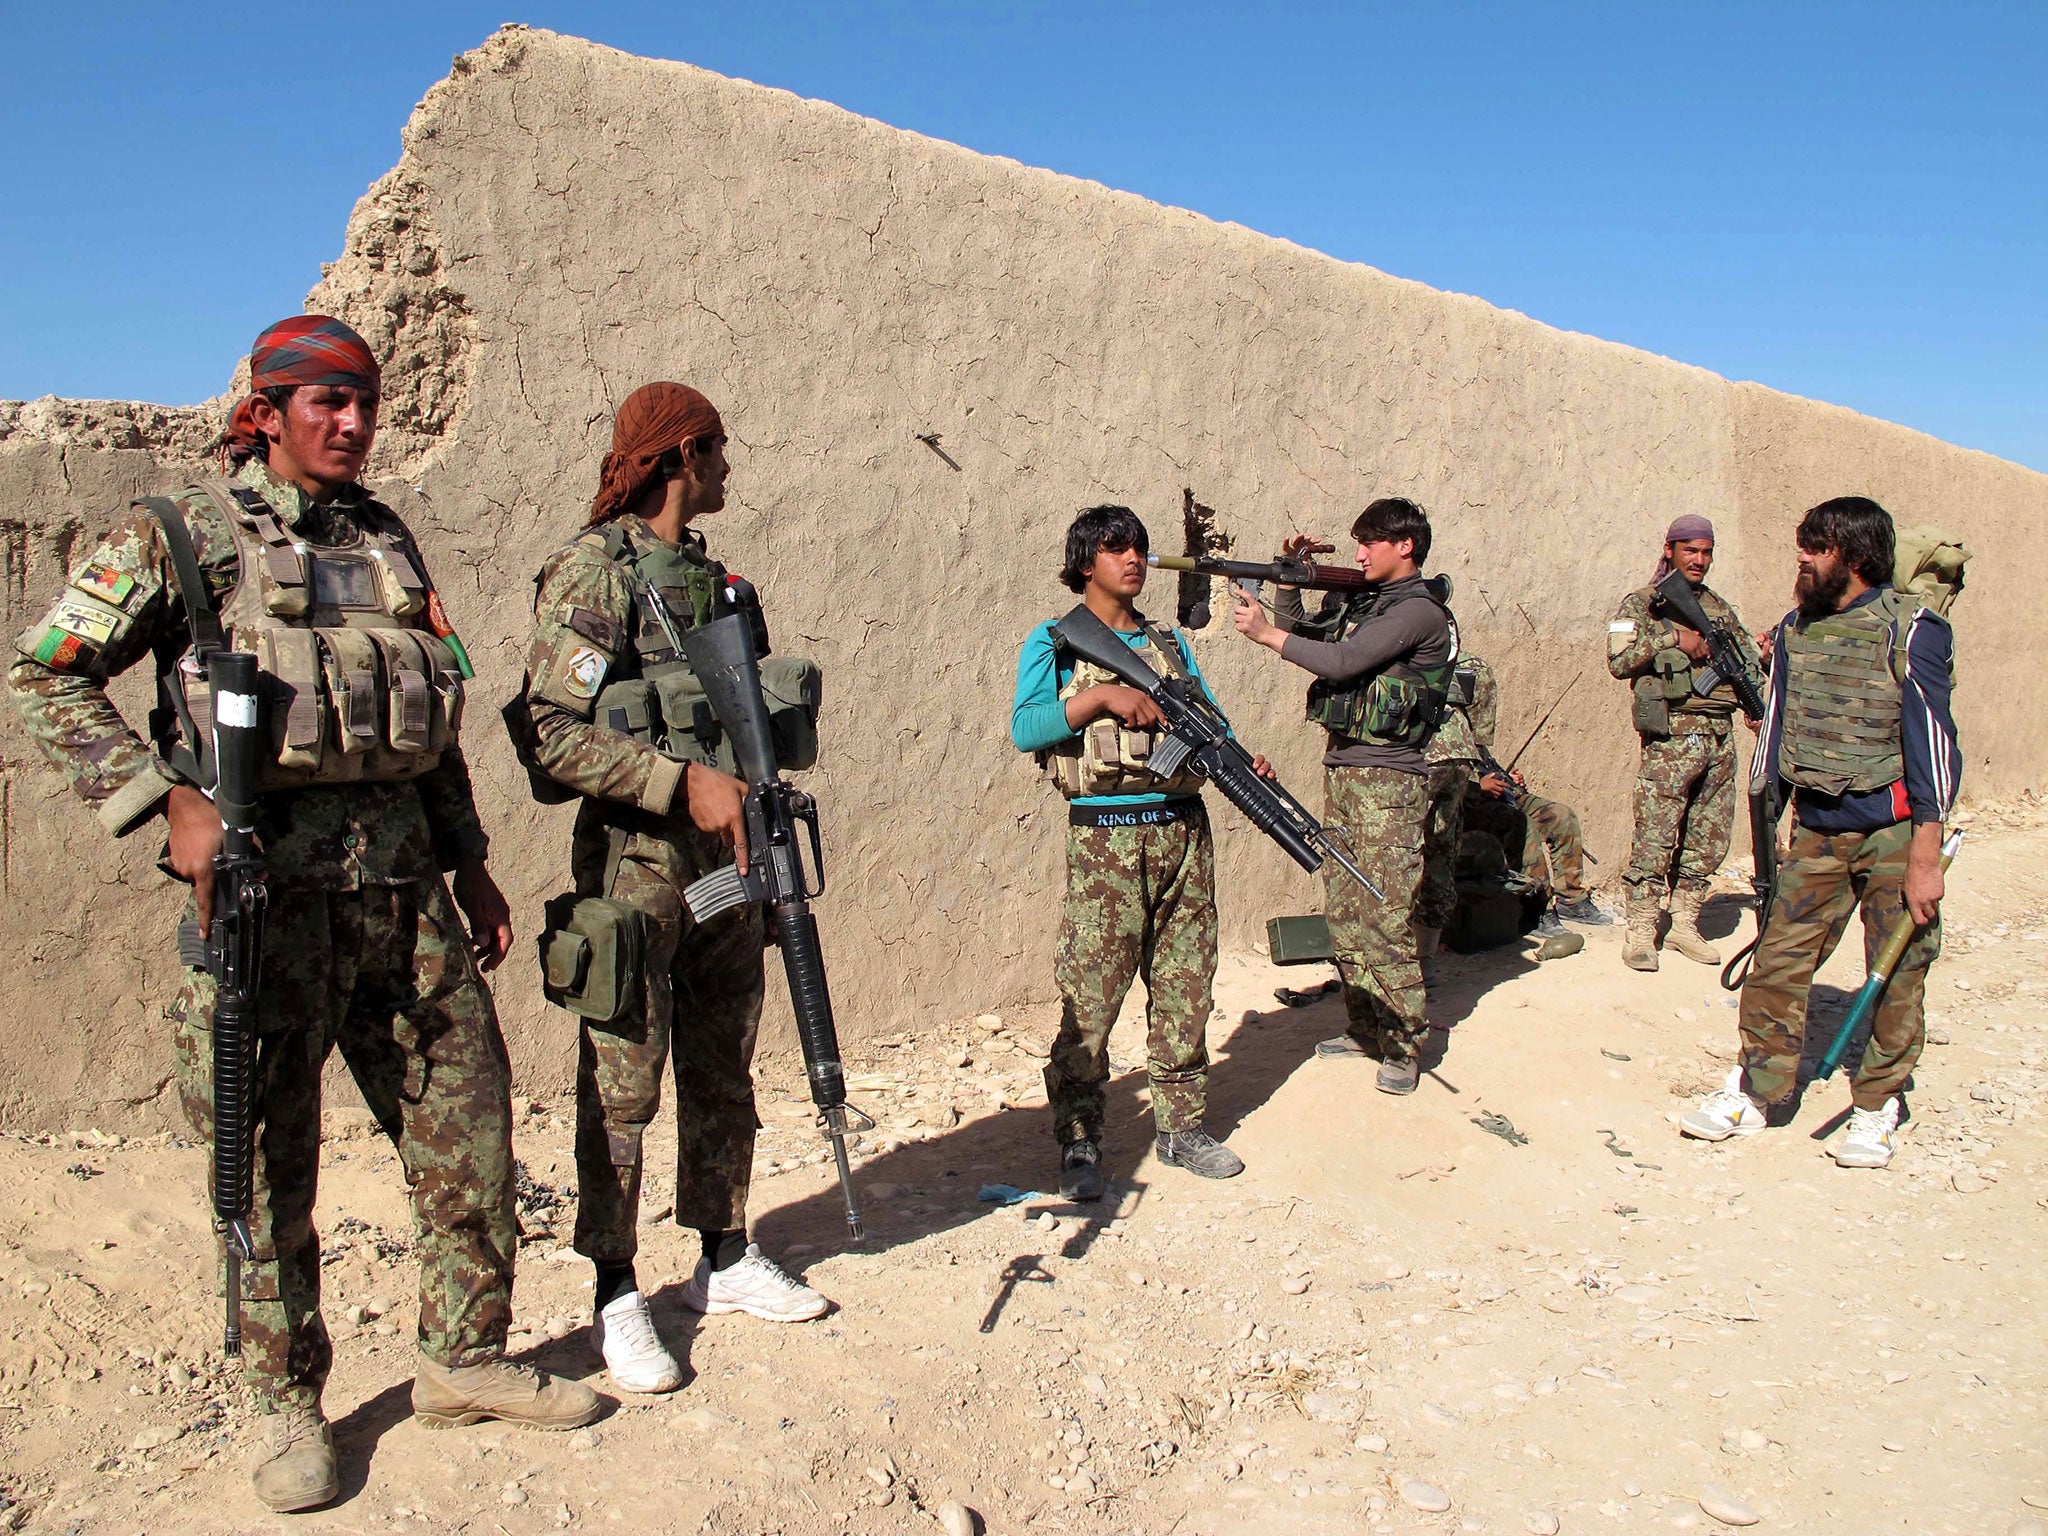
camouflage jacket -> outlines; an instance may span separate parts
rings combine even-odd
[[[607,557],[602,529],[583,532],[547,558],[536,580],[535,619],[527,672],[527,703],[533,726],[535,763],[547,776],[586,798],[577,824],[579,836],[618,826],[632,837],[626,853],[676,877],[704,872],[677,856],[677,845],[701,840],[685,813],[685,763],[651,744],[595,721],[595,701],[606,683],[638,669],[635,644],[638,622],[627,562]],[[656,540],[643,521],[629,514],[620,520],[638,544]]]
[[[75,598],[61,594],[50,614],[21,633],[7,681],[9,692],[33,739],[116,836],[124,836],[157,815],[180,776],[132,728],[107,697],[107,681],[160,649],[175,657],[189,648],[190,630],[158,522],[149,511],[136,506],[72,573],[64,594],[85,593],[102,622],[93,636],[78,635]],[[260,802],[258,829],[271,884],[290,889],[345,890],[418,881],[488,852],[465,761],[456,747],[431,772],[408,782],[314,787],[268,794]],[[322,507],[252,459],[235,478],[264,497],[291,531],[314,544],[342,543],[356,537],[350,510],[368,498],[359,485]],[[172,497],[184,513],[198,562],[218,607],[234,589],[240,571],[233,536],[211,498],[195,487]]]
[[[1662,610],[1653,587],[1647,586],[1627,594],[1608,627],[1608,665],[1614,678],[1630,681],[1653,672],[1667,679],[1670,712],[1727,720],[1738,707],[1733,689],[1724,680],[1703,696],[1691,690],[1695,665],[1678,647],[1677,629],[1673,618]],[[1754,646],[1738,614],[1726,600],[1707,586],[1697,589],[1700,603],[1708,618],[1732,627],[1752,655]]]

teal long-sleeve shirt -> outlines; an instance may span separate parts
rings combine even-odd
[[[1072,678],[1074,666],[1071,656],[1061,654],[1051,635],[1056,621],[1046,621],[1031,632],[1020,652],[1011,727],[1013,743],[1020,752],[1033,753],[1053,747],[1080,734],[1069,726],[1059,692]],[[1151,793],[1128,795],[1084,797],[1076,802],[1093,805],[1160,805],[1175,797]],[[1187,667],[1213,706],[1216,702],[1185,639],[1176,628],[1162,626],[1171,637]],[[1117,632],[1136,651],[1143,640],[1143,631]]]

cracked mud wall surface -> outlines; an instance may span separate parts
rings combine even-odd
[[[1082,505],[1127,501],[1168,546],[1187,485],[1250,556],[1298,528],[1338,541],[1365,500],[1406,493],[1429,509],[1469,642],[1501,671],[1506,749],[1564,696],[1523,766],[1541,791],[1579,806],[1609,881],[1625,864],[1635,747],[1624,690],[1604,670],[1606,618],[1652,564],[1661,527],[1679,511],[1707,512],[1721,530],[1716,582],[1757,626],[1784,608],[1798,512],[1833,493],[1876,494],[1903,522],[1938,521],[1963,532],[1980,556],[1958,616],[1968,793],[1995,798],[2035,785],[2048,736],[2048,684],[1994,660],[2039,644],[2044,624],[2020,593],[2027,531],[2048,525],[2048,478],[1919,434],[1580,335],[1132,196],[905,133],[817,102],[548,34],[508,28],[462,59],[415,111],[400,164],[365,196],[311,305],[345,314],[391,356],[377,486],[415,523],[479,670],[466,732],[496,866],[523,930],[496,992],[523,1085],[547,1091],[570,1080],[574,1033],[539,1001],[531,944],[541,901],[565,884],[569,813],[531,804],[493,715],[519,681],[534,569],[584,516],[617,400],[651,378],[696,382],[720,405],[733,440],[732,503],[705,527],[715,553],[763,587],[777,646],[826,668],[825,749],[806,783],[824,803],[829,890],[819,906],[842,1031],[854,1036],[1048,1000],[1063,855],[1062,806],[1007,740],[1016,648],[1030,627],[1073,603],[1054,578],[1065,524]],[[141,836],[114,848],[5,723],[7,881],[0,922],[17,963],[0,984],[0,1123],[36,1127],[148,1118],[169,1057],[160,1017],[176,903]],[[182,479],[220,412],[48,401],[0,407],[0,482],[10,635],[47,602],[69,553],[137,490]],[[1238,730],[1311,805],[1320,805],[1317,735],[1300,720],[1303,678],[1219,623],[1194,644]],[[1218,803],[1219,879],[1226,944],[1250,945],[1269,916],[1318,907],[1317,886]],[[780,981],[771,956],[771,1040],[788,1041]]]

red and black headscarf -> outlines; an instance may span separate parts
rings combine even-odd
[[[375,390],[380,387],[381,369],[365,340],[344,322],[325,316],[306,314],[283,319],[264,330],[252,345],[250,392],[236,407],[223,443],[227,454],[236,464],[263,452],[263,443],[253,424],[250,403],[255,394],[276,386],[339,386]]]

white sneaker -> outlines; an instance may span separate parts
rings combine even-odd
[[[1716,1142],[1735,1136],[1747,1136],[1759,1133],[1766,1128],[1766,1111],[1746,1094],[1741,1086],[1743,1068],[1739,1064],[1730,1070],[1722,1088],[1711,1094],[1695,1109],[1682,1118],[1679,1129],[1684,1136]]]
[[[661,1340],[644,1297],[635,1289],[618,1295],[600,1311],[592,1326],[591,1343],[603,1359],[614,1384],[622,1391],[639,1394],[660,1394],[674,1391],[683,1384],[683,1370]]]
[[[741,1311],[772,1321],[799,1322],[821,1317],[830,1305],[822,1295],[792,1279],[762,1252],[758,1244],[749,1243],[744,1259],[722,1270],[711,1270],[708,1259],[701,1259],[681,1295],[685,1304],[698,1312],[714,1314]]]
[[[1900,1099],[1891,1096],[1879,1110],[1852,1109],[1846,1134],[1833,1151],[1834,1160],[1842,1167],[1881,1169],[1887,1167],[1895,1149],[1895,1138],[1900,1112]]]

